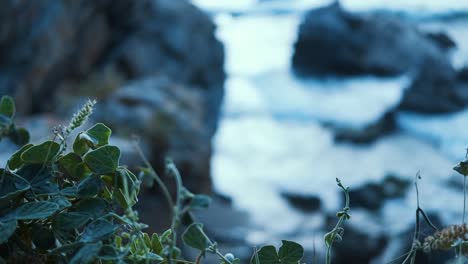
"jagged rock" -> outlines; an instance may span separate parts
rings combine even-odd
[[[287,192],[283,192],[282,191],[281,196],[287,200],[291,206],[304,212],[313,212],[318,211],[321,207],[321,201],[319,197],[312,195],[300,194]]]
[[[333,263],[339,264],[352,263],[371,263],[372,260],[383,253],[389,241],[388,237],[383,234],[370,234],[364,230],[359,230],[351,225],[345,224],[344,227],[344,236],[342,242],[333,244]],[[336,216],[334,220],[336,223]]]
[[[416,26],[394,15],[380,12],[364,14],[354,14],[343,9],[337,1],[330,5],[309,11],[300,25],[298,38],[295,44],[295,50],[292,60],[293,70],[302,75],[351,75],[366,74],[387,76],[405,73],[416,69],[429,58],[441,63],[449,61],[444,52],[439,46],[440,41],[435,42],[418,30]]]
[[[7,0],[0,2],[0,56],[2,60],[0,67],[0,95],[9,94],[16,96],[19,114],[27,114],[50,111],[60,114],[66,113],[66,119],[78,103],[85,97],[97,98],[104,111],[98,118],[101,122],[110,123],[115,134],[125,134],[131,127],[148,142],[154,154],[152,160],[157,168],[163,167],[165,154],[171,156],[187,178],[187,184],[197,190],[210,190],[209,174],[211,149],[210,140],[216,130],[220,108],[224,92],[224,48],[215,36],[215,27],[210,17],[186,0],[175,1],[171,0],[106,0],[96,1],[78,0],[74,1],[60,0],[29,1],[25,0]],[[110,107],[110,101],[116,104]]]
[[[359,128],[333,127],[334,132],[335,130],[334,140],[337,142],[350,142],[360,144],[367,144],[372,143],[381,137],[389,134],[393,132],[397,129],[395,118],[395,110],[391,109],[380,118],[374,122],[371,123],[363,127]]]
[[[92,80],[100,79],[101,75],[112,72],[113,78],[118,79],[111,88],[98,82],[92,87],[88,87],[92,96],[101,94],[103,89],[111,90],[127,80],[135,79],[156,74],[176,79],[182,83],[210,91],[210,111],[217,113],[222,99],[225,74],[223,68],[224,58],[223,47],[214,35],[214,26],[208,16],[187,1],[157,0],[134,1],[130,0],[75,1],[55,0],[34,1],[20,0],[8,0],[0,2],[0,56],[2,60],[0,67],[0,94],[14,94],[21,112],[28,113],[54,109],[55,104],[51,103],[56,91],[66,89],[78,94],[83,93],[82,86]],[[215,127],[217,122],[210,122],[210,126]]]
[[[398,109],[403,110],[424,113],[444,113],[458,111],[464,109],[468,104],[468,83],[464,78],[463,72],[457,73],[450,63],[444,63],[428,59],[421,67],[410,86],[406,89],[402,100]]]
[[[160,174],[164,175],[164,157],[171,157],[181,171],[185,184],[192,190],[198,192],[209,192],[211,188],[210,172],[211,141],[214,131],[205,124],[216,117],[206,115],[209,103],[205,93],[209,91],[187,87],[182,84],[176,83],[165,77],[153,77],[132,82],[120,88],[99,106],[96,112],[96,119],[105,120],[108,125],[119,134],[124,135],[134,134],[146,139],[153,155],[152,163]]]
[[[456,47],[458,47],[457,46],[454,40],[450,38],[450,36],[444,32],[429,32],[425,34],[427,35],[426,36],[435,43],[443,50],[450,50]]]
[[[468,65],[465,65],[465,66],[461,68],[457,74],[457,78],[461,81],[466,82],[468,82]]]
[[[368,183],[358,188],[351,189],[349,193],[350,197],[350,202],[351,200],[354,208],[363,208],[371,210],[377,210],[381,208],[385,202],[389,199],[403,197],[408,189],[410,182],[397,176],[393,175],[387,175],[381,183],[373,183],[375,182]]]

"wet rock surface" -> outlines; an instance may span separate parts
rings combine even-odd
[[[383,253],[388,243],[388,237],[381,234],[369,234],[364,230],[360,230],[349,225],[344,225],[346,239],[344,239],[339,243],[334,244],[333,253],[333,262],[338,264],[351,263],[370,263],[376,257]]]
[[[209,192],[211,188],[211,181],[209,172],[211,153],[211,138],[215,130],[205,124],[217,119],[214,112],[209,115],[208,104],[207,91],[195,89],[179,83],[174,82],[165,77],[153,77],[132,82],[118,89],[107,99],[101,103],[96,112],[96,118],[105,122],[119,134],[128,135],[135,134],[146,140],[146,147],[150,149],[153,154],[152,162],[159,174],[164,175],[164,157],[172,158],[181,173],[185,185],[194,192]]]
[[[186,184],[195,191],[211,191],[210,171],[211,138],[216,130],[221,103],[224,92],[224,47],[214,36],[215,27],[209,16],[187,1],[158,0],[78,1],[8,1],[0,3],[0,79],[0,95],[8,94],[15,96],[20,114],[28,114],[44,112],[54,112],[66,119],[86,97],[97,98],[102,111],[97,120],[110,124],[115,134],[130,134],[127,128],[134,127],[131,132],[138,134],[149,144],[155,166],[161,168],[166,155],[171,156],[186,176]]]
[[[281,195],[284,198],[291,204],[291,206],[301,211],[306,213],[309,212],[315,212],[320,210],[321,208],[321,201],[319,197],[313,195],[301,194],[294,193],[288,192],[282,192]]]
[[[403,197],[409,189],[410,183],[408,180],[399,177],[395,175],[390,174],[383,179],[380,183],[373,182],[367,183],[360,187],[355,189],[351,189],[349,193],[351,202],[354,208],[364,208],[370,210],[377,210],[382,208],[383,204],[390,199],[399,198]]]
[[[371,143],[382,137],[398,130],[398,125],[395,120],[395,112],[406,111],[425,114],[437,114],[461,111],[468,106],[468,85],[466,69],[456,70],[452,64],[450,53],[457,48],[457,44],[448,33],[441,31],[430,32],[422,31],[416,21],[387,12],[377,11],[362,13],[354,13],[346,10],[336,1],[330,5],[310,10],[306,13],[298,30],[298,38],[294,45],[294,53],[292,59],[292,68],[297,75],[307,77],[318,77],[383,76],[406,76],[412,80],[405,90],[400,102],[380,118],[363,127],[331,126],[335,133],[335,141],[340,142],[348,142],[362,144]]]
[[[366,126],[357,128],[341,127],[331,127],[335,131],[334,140],[337,142],[348,142],[360,144],[368,144],[374,142],[383,136],[390,134],[394,132],[398,129],[395,118],[395,110],[391,109],[380,118],[374,122],[372,122]]]
[[[465,78],[464,69],[459,73],[448,63],[444,63],[428,60],[421,66],[412,83],[407,89],[404,94],[401,102],[398,108],[401,110],[424,113],[428,114],[453,112],[463,110],[468,104],[468,82]]]
[[[336,2],[331,5],[309,11],[300,26],[298,36],[292,61],[294,70],[301,75],[348,75],[367,74],[383,76],[393,76],[417,69],[423,62],[429,58],[442,62],[448,61],[439,45],[441,39],[433,40],[422,33],[413,25],[396,16],[384,13],[355,14],[345,10]]]

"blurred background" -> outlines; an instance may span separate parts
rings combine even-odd
[[[113,130],[113,143],[123,149],[122,163],[134,168],[142,164],[132,147],[131,135],[135,133],[157,171],[164,173],[164,157],[171,157],[181,171],[186,185],[191,191],[212,194],[213,203],[210,209],[196,214],[214,240],[247,263],[255,245],[280,244],[282,238],[299,242],[306,248],[306,261],[321,260],[324,253],[323,234],[336,224],[335,212],[343,206],[343,196],[335,182],[336,176],[351,188],[351,219],[345,227],[344,241],[336,245],[334,263],[402,263],[401,255],[409,250],[415,223],[416,195],[413,184],[418,170],[422,176],[419,185],[421,205],[438,227],[461,222],[463,203],[463,178],[452,170],[453,165],[464,158],[468,140],[468,2],[452,0],[370,1],[344,0],[339,2],[322,0],[75,0],[2,0],[0,4],[0,95],[13,95],[17,102],[19,123],[31,129],[35,141],[49,137],[52,127],[65,123],[88,97],[99,100],[92,121],[106,122]],[[157,186],[142,190],[139,208],[142,220],[158,231],[168,228],[167,211]],[[453,253],[420,255],[416,263],[444,263]],[[0,159],[1,166],[18,147],[2,140]],[[431,231],[423,227],[423,235]]]

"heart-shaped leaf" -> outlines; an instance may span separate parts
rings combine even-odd
[[[205,251],[206,248],[209,247],[211,243],[203,231],[203,225],[199,223],[193,223],[185,230],[182,236],[182,239],[185,244],[193,248],[197,249],[201,251]]]
[[[21,159],[26,163],[37,164],[41,164],[50,162],[58,153],[60,149],[60,145],[56,142],[52,141],[47,141],[39,145],[33,146],[24,151],[21,155]]]
[[[2,244],[8,240],[11,235],[15,232],[17,225],[17,221],[15,220],[9,220],[11,221],[0,222],[0,244]]]
[[[28,144],[26,145],[25,145],[13,154],[8,161],[8,165],[9,169],[14,170],[15,170],[20,167],[24,164],[24,162],[21,158],[21,154],[22,154],[28,149],[34,145],[32,144]]]
[[[86,228],[81,236],[81,237],[80,241],[85,242],[94,242],[106,239],[112,235],[117,229],[118,225],[112,223],[106,220],[100,219],[99,219],[95,221],[86,226]]]
[[[9,136],[12,142],[20,146],[24,145],[28,143],[30,139],[30,135],[28,131],[26,129],[22,128],[15,128]]]
[[[253,264],[257,262],[261,264],[297,264],[302,258],[304,253],[304,249],[300,244],[290,241],[282,240],[282,245],[280,248],[278,254],[275,247],[271,245],[265,246],[263,247],[252,257],[251,262]]]
[[[93,175],[88,177],[87,177],[81,181],[78,185],[77,195],[81,198],[90,197],[96,196],[102,189],[103,187],[103,183],[99,176]]]
[[[16,111],[14,100],[12,97],[8,96],[2,96],[2,97],[0,100],[0,115],[3,115],[7,117],[12,118],[14,115]]]
[[[40,201],[38,202],[31,202],[25,203],[6,216],[7,219],[16,220],[27,220],[40,219],[48,217],[55,213],[60,207],[55,203],[44,201]]]
[[[118,166],[120,158],[120,149],[115,146],[106,145],[89,152],[85,155],[84,160],[86,164],[94,173],[102,175],[103,174],[109,174],[114,173]]]
[[[67,176],[74,180],[79,180],[88,176],[92,173],[91,172],[87,166],[85,164],[82,159],[78,154],[71,152],[61,157],[58,161],[59,164],[61,169],[65,174]]]
[[[88,152],[90,148],[94,149],[108,144],[111,133],[111,129],[101,123],[98,123],[86,131],[78,134],[74,142],[73,147],[73,151],[77,154],[81,156]]]
[[[304,249],[301,245],[297,243],[292,241],[282,240],[282,245],[280,248],[278,253],[279,257],[281,263],[292,263],[290,264],[298,263],[302,258],[304,253]]]

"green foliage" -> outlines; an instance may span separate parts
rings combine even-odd
[[[28,144],[29,134],[26,130],[16,128],[14,123],[15,107],[12,97],[4,96],[0,101],[0,139],[8,138],[22,147],[11,156],[5,167],[0,169],[0,263],[10,262],[23,263],[33,259],[37,263],[155,263],[174,264],[183,263],[200,264],[205,254],[213,254],[219,257],[220,264],[239,264],[240,260],[231,253],[223,254],[205,232],[201,223],[195,223],[191,214],[192,210],[207,208],[212,200],[208,196],[192,193],[183,186],[178,170],[171,161],[167,161],[167,173],[176,183],[175,199],[171,196],[167,187],[153,169],[136,143],[136,148],[146,167],[140,169],[138,176],[119,163],[121,154],[118,147],[109,145],[111,130],[101,122],[84,131],[78,132],[69,151],[66,141],[71,132],[84,124],[93,110],[94,101],[88,101],[79,112],[75,114],[67,127],[56,129],[54,139],[37,144]],[[158,184],[172,211],[171,227],[161,234],[148,234],[143,231],[147,226],[139,221],[137,212],[132,208],[138,201],[138,194],[143,180],[151,185]],[[250,262],[254,264],[301,264],[305,249],[296,242],[284,240],[278,251],[273,245],[267,245],[255,250]],[[331,251],[333,244],[343,238],[343,221],[350,219],[349,190],[337,178],[337,184],[345,194],[345,207],[337,213],[338,221],[335,227],[323,237],[327,248],[326,263],[331,263]],[[447,229],[446,233],[438,233],[426,240],[422,246],[417,246],[418,225],[415,234],[415,243],[406,260],[414,261],[416,250],[430,248],[454,233],[459,237],[466,237],[468,229],[464,223],[461,227]],[[199,255],[195,261],[183,260],[177,244],[178,232],[182,225],[188,226],[181,236],[185,245],[199,251]],[[459,255],[465,254],[466,240],[458,241],[440,249],[459,248]],[[453,168],[466,177],[468,173],[468,163],[466,159]],[[419,206],[418,195],[417,223],[420,215],[431,224],[427,216]]]
[[[84,123],[92,111],[93,102],[90,101],[75,115],[67,128],[67,132],[55,137],[58,141],[51,140],[38,144],[26,144],[12,155],[4,169],[0,169],[0,242],[9,252],[0,252],[0,260],[25,260],[32,257],[43,263],[67,263],[116,262],[137,263],[163,259],[158,254],[167,243],[159,240],[157,235],[153,236],[152,245],[148,246],[143,242],[144,234],[141,230],[147,226],[138,221],[137,213],[131,207],[136,203],[139,190],[140,180],[126,168],[119,165],[120,151],[117,147],[108,145],[111,130],[103,124],[97,124],[85,131],[78,134],[74,146],[84,144],[79,151],[68,151],[65,143],[66,135]],[[16,130],[12,120],[15,110],[14,104],[11,98],[3,96],[0,106],[0,112],[2,124],[2,137],[10,137]]]
[[[260,263],[263,264],[282,264],[280,263],[289,264],[296,264],[300,262],[304,255],[304,251],[303,247],[299,244],[295,242],[284,240],[282,240],[282,245],[277,252],[275,247],[271,245],[265,246],[263,247],[255,253],[251,260],[252,264]]]
[[[30,137],[28,132],[25,129],[16,127],[13,120],[16,112],[16,109],[13,98],[8,96],[3,96],[0,100],[0,140],[3,138],[9,138],[13,142],[18,145],[23,145],[28,143]]]

